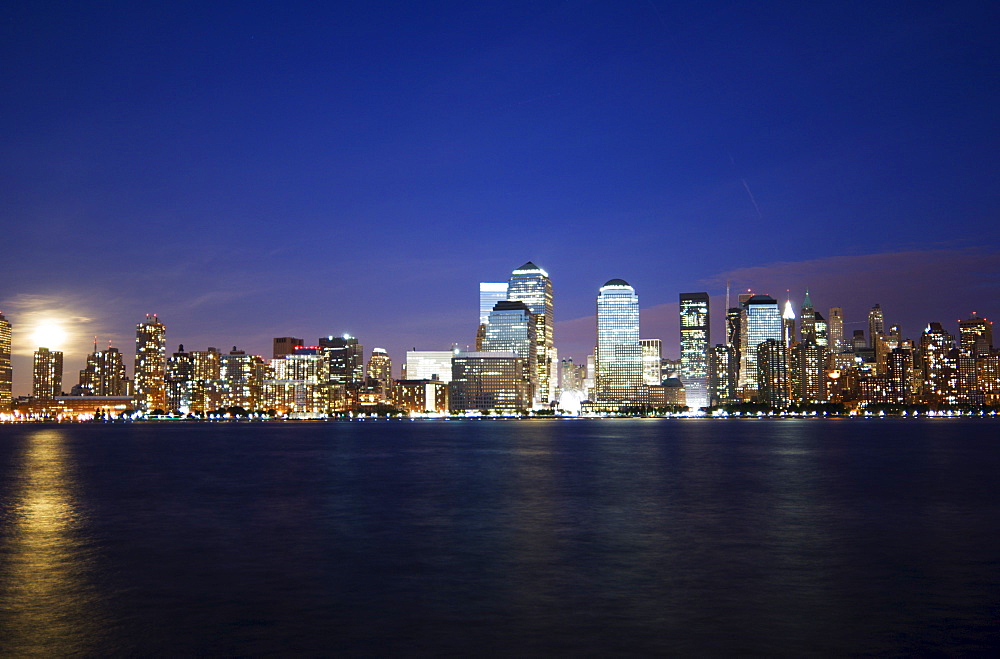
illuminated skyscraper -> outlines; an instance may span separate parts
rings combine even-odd
[[[818,403],[826,401],[826,375],[825,371],[826,349],[811,339],[804,339],[801,343],[797,343],[792,347],[790,360],[791,398],[797,402],[804,403]]]
[[[448,386],[450,408],[452,412],[464,412],[481,410],[491,412],[515,412],[525,410],[530,406],[530,384],[524,375],[525,371],[521,358],[513,352],[496,352],[479,351],[459,353],[453,356],[451,381]]]
[[[989,355],[993,347],[992,330],[992,323],[985,318],[979,316],[974,312],[969,319],[960,321],[959,325],[960,337],[960,345],[963,351],[976,357],[983,357]]]
[[[218,349],[210,346],[206,351],[190,351],[194,375],[194,382],[192,396],[192,411],[205,412],[213,411],[222,407],[222,398],[223,386],[221,372],[221,355]]]
[[[643,380],[646,385],[661,385],[663,379],[661,375],[662,365],[662,343],[661,339],[640,339],[640,345],[642,353],[643,369]]]
[[[524,376],[530,384],[529,391],[534,401],[537,397],[533,394],[538,386],[537,350],[536,329],[535,317],[524,302],[504,300],[496,303],[485,325],[485,335],[482,344],[483,352],[512,352],[520,357],[525,370]]]
[[[0,412],[6,412],[10,409],[12,402],[12,370],[11,361],[12,339],[12,326],[0,312]]]
[[[801,337],[802,341],[811,340],[819,343],[818,338],[818,331],[816,326],[816,322],[820,317],[816,313],[812,303],[809,291],[807,289],[803,302],[800,314],[801,324]]]
[[[33,396],[34,400],[43,404],[62,394],[63,360],[63,353],[59,351],[51,351],[45,347],[40,347],[34,352],[33,361]]]
[[[165,382],[167,401],[166,411],[179,411],[186,414],[192,411],[195,390],[194,371],[194,364],[190,353],[185,351],[183,345],[179,345],[178,350],[169,357],[167,361]]]
[[[481,282],[479,285],[479,324],[484,325],[497,302],[503,301],[508,299],[508,283],[493,283]]]
[[[364,368],[363,345],[359,344],[357,339],[345,333],[342,337],[330,336],[318,339],[319,345],[328,359],[331,382],[341,384],[349,384],[362,383],[364,379]]]
[[[920,339],[920,355],[922,375],[922,389],[921,394],[924,401],[931,404],[947,402],[948,397],[954,393],[949,383],[952,367],[947,356],[954,346],[954,339],[938,322],[932,322],[927,327]]]
[[[766,295],[753,295],[743,304],[745,325],[743,333],[745,337],[745,342],[741,349],[740,387],[744,389],[755,389],[758,383],[757,372],[758,366],[757,349],[760,344],[769,339],[773,339],[781,344],[783,339],[783,321],[777,300]]]
[[[737,348],[733,345],[716,344],[710,353],[709,366],[709,405],[722,405],[738,402],[737,389],[739,361]]]
[[[136,325],[136,348],[134,373],[136,404],[140,411],[151,412],[158,409],[165,410],[167,406],[165,383],[166,356],[165,347],[165,328],[156,315],[147,314],[145,321]]]
[[[523,302],[534,316],[536,349],[537,386],[533,399],[536,404],[547,405],[556,398],[556,373],[553,366],[554,350],[554,320],[552,284],[546,272],[530,261],[513,271],[508,284],[507,300]]]
[[[681,369],[680,378],[685,388],[688,407],[696,411],[709,405],[708,385],[709,373],[710,321],[710,297],[705,291],[694,293],[683,293],[679,295]]]
[[[768,338],[757,346],[756,354],[757,368],[757,399],[760,404],[776,407],[785,407],[788,403],[788,363],[787,350],[781,338]]]
[[[829,331],[829,348],[831,353],[835,354],[839,354],[848,350],[848,345],[845,341],[844,332],[843,309],[839,307],[834,307],[829,309],[829,321],[828,325]]]
[[[85,368],[80,371],[79,388],[82,395],[99,396],[128,396],[128,384],[126,372],[121,353],[109,345],[107,350],[97,351],[95,345],[95,351],[87,357]]]
[[[796,327],[796,319],[792,305],[789,298],[782,313],[783,341],[787,349],[790,350],[791,346],[797,342]]]
[[[874,349],[878,346],[878,337],[885,335],[885,324],[883,312],[879,304],[875,304],[869,313],[868,320],[869,327],[868,338],[868,346]]]
[[[390,394],[392,382],[392,362],[385,348],[373,348],[368,362],[367,369],[367,377],[370,383],[377,383],[381,391],[387,396]]]
[[[829,333],[828,324],[825,318],[818,312],[813,312],[814,319],[813,324],[816,344],[826,349],[829,349]]]
[[[622,279],[612,279],[600,288],[597,300],[597,314],[596,397],[598,403],[639,405],[644,403],[643,386],[642,356],[640,343],[638,298],[632,286]]]

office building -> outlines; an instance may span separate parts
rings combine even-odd
[[[546,406],[555,399],[556,390],[556,376],[553,362],[555,358],[554,349],[554,317],[552,284],[547,273],[532,262],[528,262],[513,271],[509,281],[507,296],[508,301],[519,301],[525,304],[533,315],[535,326],[537,385],[533,398],[535,404]]]
[[[523,361],[521,357],[511,352],[478,352],[460,352],[452,357],[452,379],[448,386],[449,405],[452,413],[460,413],[480,411],[491,413],[507,413],[525,411],[531,407],[530,382],[525,376]]]
[[[828,350],[829,350],[829,330],[827,321],[819,312],[813,311],[813,332],[815,336],[815,340],[816,344]]]
[[[221,355],[218,349],[214,347],[209,347],[204,351],[190,351],[193,370],[193,379],[191,411],[204,413],[217,410],[222,407],[222,394],[223,386],[221,372]]]
[[[799,403],[821,403],[826,401],[826,349],[811,339],[806,339],[792,346],[790,363],[791,367],[791,399]],[[814,336],[816,332],[811,332],[809,336]]]
[[[739,360],[737,348],[732,345],[718,344],[710,351],[709,370],[709,405],[714,406],[725,405],[739,402],[737,391]]]
[[[597,298],[597,309],[596,402],[600,404],[625,405],[644,405],[642,355],[640,343],[638,298],[632,286],[622,279],[612,279],[600,288]]]
[[[989,355],[993,349],[992,334],[992,323],[985,318],[978,316],[974,311],[971,317],[959,323],[960,346],[962,350],[976,357],[983,357]]]
[[[447,384],[451,381],[452,366],[451,362],[455,352],[450,350],[446,351],[421,351],[414,350],[406,352],[405,362],[403,366],[403,380],[438,380]]]
[[[249,355],[235,346],[228,354],[220,355],[220,371],[222,387],[222,404],[223,408],[238,407],[250,411],[259,409],[263,382],[266,378],[263,359],[259,356]]]
[[[12,393],[13,372],[11,362],[12,340],[12,325],[0,312],[0,413],[4,413],[11,409],[13,400]]]
[[[849,349],[845,341],[844,330],[843,310],[839,307],[832,307],[829,311],[828,331],[829,333],[829,349],[832,354],[837,354],[845,352]]]
[[[877,338],[886,334],[885,329],[885,324],[883,311],[879,304],[875,304],[869,312],[868,321],[868,346],[875,349],[877,345]]]
[[[782,344],[783,336],[783,319],[778,303],[774,298],[766,295],[752,295],[743,305],[742,321],[745,326],[742,331],[744,343],[741,347],[740,388],[746,398],[752,398],[758,383],[757,371],[758,367],[757,346],[771,338]]]
[[[529,381],[532,400],[537,400],[535,393],[539,385],[537,363],[537,353],[538,345],[536,334],[537,326],[534,316],[524,302],[504,300],[496,303],[487,319],[482,347],[482,352],[511,352],[521,357],[525,371],[524,376]]]
[[[344,385],[361,384],[364,380],[364,369],[363,346],[357,339],[349,335],[337,336],[329,336],[318,340],[319,346],[327,357],[331,382]]]
[[[709,405],[708,381],[709,375],[710,317],[710,297],[705,291],[693,293],[683,293],[679,295],[681,369],[680,378],[685,386],[687,404],[693,411]]]
[[[952,366],[949,362],[948,355],[954,347],[953,337],[937,322],[932,322],[926,328],[920,339],[920,353],[922,389],[921,394],[923,401],[929,404],[938,404],[946,402],[953,393],[949,381],[951,376]]]
[[[448,385],[439,380],[400,380],[396,382],[393,391],[393,403],[396,408],[407,413],[444,413],[449,412]]]
[[[145,320],[136,325],[136,348],[134,374],[135,397],[137,408],[141,411],[149,413],[158,410],[165,411],[167,406],[165,382],[166,358],[165,327],[155,314],[147,314]]]
[[[479,285],[479,325],[485,325],[488,321],[488,316],[493,310],[497,302],[508,300],[508,283],[495,283],[481,282]]]
[[[801,341],[811,340],[819,344],[818,335],[818,330],[816,326],[817,316],[808,289],[805,294],[800,313],[801,337]]]
[[[663,379],[661,375],[662,365],[662,343],[661,339],[640,339],[640,346],[642,355],[643,371],[643,382],[650,386],[662,384]]]
[[[383,400],[388,400],[390,395],[393,381],[392,374],[392,363],[386,349],[377,347],[372,350],[367,367],[367,378],[369,385],[377,387],[379,392],[383,394]]]
[[[769,338],[757,345],[757,403],[773,407],[784,407],[788,405],[789,401],[788,373],[787,368],[788,360],[786,347],[781,339]]]
[[[294,352],[296,348],[304,345],[303,339],[292,337],[277,337],[273,339],[273,359],[279,359]]]
[[[39,347],[33,354],[33,383],[32,394],[35,402],[44,405],[46,401],[51,401],[54,397],[62,395],[63,360],[63,353],[59,351],[52,351],[45,347]]]

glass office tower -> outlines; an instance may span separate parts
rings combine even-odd
[[[598,403],[627,404],[644,404],[642,353],[640,343],[638,298],[632,286],[622,279],[612,279],[600,288],[597,300],[597,314],[596,397]]]

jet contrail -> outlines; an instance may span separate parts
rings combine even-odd
[[[759,219],[763,220],[762,214],[758,205],[752,193],[746,180],[741,178],[743,185],[746,190],[759,218]]]

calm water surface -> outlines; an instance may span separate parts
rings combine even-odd
[[[283,424],[0,425],[0,656],[39,655],[548,655],[556,653],[597,656],[660,653],[687,655],[996,654],[1000,641],[1000,422],[984,420],[647,420],[355,422]]]

